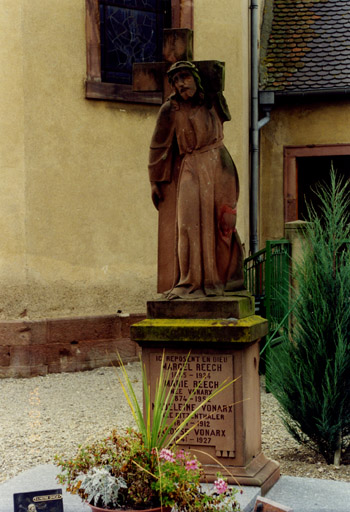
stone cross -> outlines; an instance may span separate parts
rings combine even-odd
[[[133,68],[133,90],[140,92],[163,92],[163,101],[171,94],[172,90],[167,78],[166,72],[173,63],[181,60],[192,61],[198,68],[201,78],[203,86],[207,94],[215,94],[223,91],[224,87],[224,63],[216,60],[200,61],[193,61],[193,39],[193,31],[189,29],[164,29],[163,34],[163,62],[134,63]]]

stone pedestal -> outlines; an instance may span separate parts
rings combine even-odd
[[[223,391],[197,411],[190,425],[196,425],[179,446],[194,452],[203,465],[207,482],[213,482],[216,478],[216,473],[221,471],[231,484],[236,480],[242,485],[261,486],[263,495],[279,478],[279,465],[265,457],[261,451],[260,392],[258,369],[259,363],[259,339],[267,333],[267,321],[253,314],[255,300],[246,292],[225,297],[191,301],[180,300],[170,301],[156,301],[148,303],[148,319],[131,326],[131,338],[142,346],[142,358],[150,381],[151,395],[154,391],[164,349],[165,353],[165,369],[170,371],[169,380],[173,379],[178,368],[183,365],[189,352],[189,358],[171,412],[171,420],[180,413],[179,421],[190,411],[195,410],[202,400],[218,387],[222,381],[236,379],[234,384]],[[180,412],[190,393],[204,375],[208,375],[184,410]],[[225,472],[220,464],[230,472]]]

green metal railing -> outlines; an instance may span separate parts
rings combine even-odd
[[[288,324],[288,306],[290,270],[290,241],[283,239],[276,241],[266,241],[266,248],[259,251],[255,254],[245,259],[244,265],[245,283],[246,288],[255,296],[257,313],[267,318],[269,323],[269,332],[266,338],[266,346],[279,344],[281,337],[277,335],[279,330],[287,328]]]

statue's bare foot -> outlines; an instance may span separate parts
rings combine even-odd
[[[171,293],[167,294],[166,299],[169,300],[173,300],[181,298],[173,292],[169,292]]]

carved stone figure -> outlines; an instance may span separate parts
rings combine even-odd
[[[228,111],[222,95],[218,94],[207,97],[203,89],[197,68],[192,62],[180,61],[172,65],[168,72],[168,78],[174,89],[174,94],[161,106],[151,144],[149,170],[153,203],[159,211],[158,290],[169,299],[182,298],[190,299],[208,296],[223,295],[224,291],[237,290],[243,288],[243,259],[241,243],[235,228],[239,190],[238,174],[232,159],[223,143],[223,122],[230,119]]]

